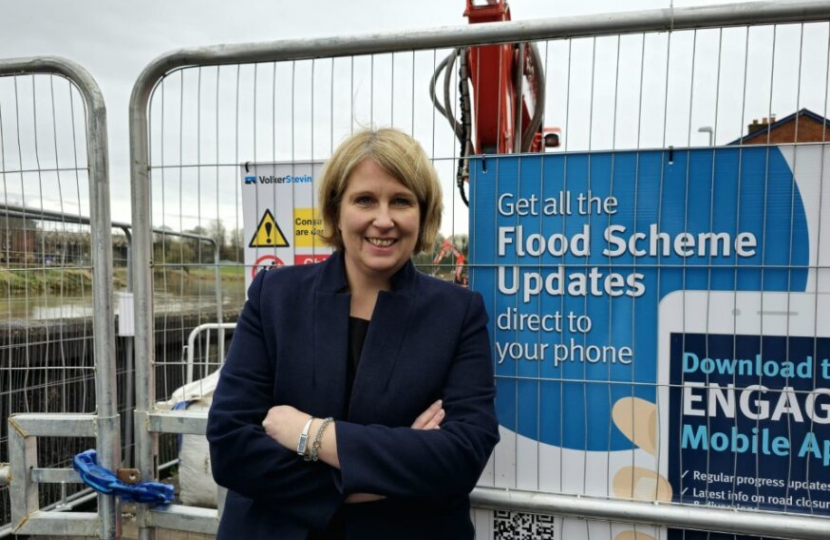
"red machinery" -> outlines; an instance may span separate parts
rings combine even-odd
[[[545,147],[559,147],[559,129],[543,130],[545,84],[544,69],[537,47],[533,43],[491,45],[456,49],[440,63],[431,81],[431,96],[438,111],[447,118],[461,144],[457,183],[462,199],[468,204],[463,185],[469,178],[468,156],[479,154],[499,154],[544,151]],[[510,21],[510,10],[506,0],[466,0],[465,14],[471,24]],[[456,119],[452,112],[451,92],[452,68],[457,60],[459,65],[458,88],[460,118]],[[435,89],[438,76],[444,70],[443,106],[436,97]]]
[[[441,261],[448,253],[452,253],[455,258],[454,278],[454,282],[467,287],[467,278],[463,274],[466,258],[454,245],[451,238],[451,237],[444,240],[440,250],[433,261],[433,265],[438,265]]]

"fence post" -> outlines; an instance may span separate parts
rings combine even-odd
[[[146,77],[146,70],[133,88],[130,105],[131,192],[133,233],[132,252],[134,302],[135,310],[135,409],[134,413],[135,439],[135,463],[143,478],[157,478],[158,436],[146,430],[155,390],[154,359],[153,280],[152,225],[149,211],[151,204],[149,169],[148,122],[146,113],[152,89],[152,85],[140,83],[146,78],[155,82],[156,76]],[[151,540],[155,538],[155,530],[149,526],[149,510],[140,504],[137,515],[139,540]],[[159,70],[159,77],[164,71]]]

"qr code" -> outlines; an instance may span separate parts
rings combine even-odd
[[[554,516],[505,511],[494,511],[494,540],[554,540]]]

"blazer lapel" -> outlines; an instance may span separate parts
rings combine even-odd
[[[345,404],[346,364],[348,360],[348,327],[350,304],[350,295],[344,292],[347,286],[341,253],[336,251],[323,263],[316,287],[313,328],[313,336],[297,336],[298,339],[311,339],[313,343],[312,387],[316,396],[322,397],[323,409],[317,414],[332,415],[342,418]]]
[[[348,329],[350,298],[349,294],[321,291],[317,291],[314,315],[314,351],[312,378],[312,387],[316,396],[321,397],[325,405],[325,415],[342,416],[345,403],[346,363],[348,359]],[[308,339],[310,336],[298,336],[298,339]]]

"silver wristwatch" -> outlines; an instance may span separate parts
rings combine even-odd
[[[297,448],[297,455],[305,457],[310,427],[314,418],[311,415],[305,424],[301,434],[298,441]]]

